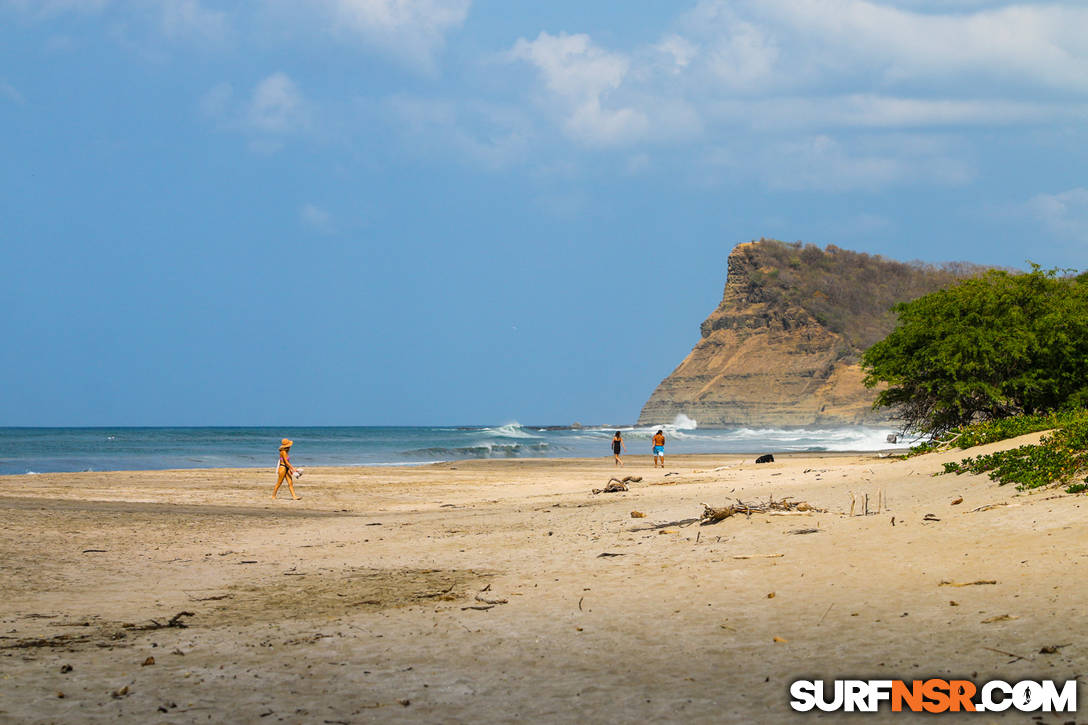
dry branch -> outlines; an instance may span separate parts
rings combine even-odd
[[[738,514],[749,516],[754,513],[791,512],[825,512],[825,510],[817,508],[804,501],[792,501],[790,496],[776,501],[772,497],[764,502],[759,502],[752,504],[746,503],[736,498],[736,503],[721,507],[713,507],[703,502],[704,511],[701,517],[706,523],[714,523]]]

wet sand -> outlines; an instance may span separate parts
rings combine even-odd
[[[1051,489],[1025,494],[978,476],[931,476],[958,452],[901,460],[869,454],[797,454],[757,466],[753,456],[670,456],[664,471],[631,454],[622,470],[606,459],[477,461],[412,468],[309,468],[295,487],[303,500],[270,499],[273,469],[93,473],[0,477],[0,567],[5,590],[0,612],[0,721],[21,722],[645,722],[742,722],[839,721],[843,714],[792,713],[788,685],[799,677],[1069,679],[1088,675],[1085,521],[1088,498]],[[698,522],[704,506],[771,498],[803,500],[827,512],[738,516],[708,526]],[[1082,714],[1010,714],[961,717],[973,721],[1070,722]],[[643,477],[626,492],[594,495],[616,472]],[[883,712],[866,721],[921,722],[922,716]]]

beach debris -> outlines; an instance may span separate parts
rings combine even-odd
[[[470,605],[461,607],[461,611],[470,610],[485,611],[493,608],[497,605]]]
[[[895,516],[892,516],[891,519],[891,524],[894,528],[895,524],[895,520],[896,520]]]
[[[872,515],[876,515],[888,510],[886,495],[885,491],[882,489],[876,492],[877,499],[875,512],[870,510],[870,494],[865,492],[860,500],[857,493],[850,491],[851,503],[849,516],[853,517],[859,500],[863,503],[861,515],[867,516]]]
[[[642,512],[638,511],[631,511],[630,515],[632,519],[633,518],[645,518],[646,514]]]
[[[979,580],[961,583],[948,580],[942,580],[937,586],[944,586],[961,587],[979,585],[996,585],[998,580]]]
[[[1014,620],[1020,618],[1017,616],[1006,614],[1001,614],[990,617],[981,621],[981,623],[986,624]]]
[[[773,592],[768,593],[766,596],[767,599],[771,599],[775,598],[776,594],[776,593],[772,591]]]
[[[1019,660],[1030,660],[1030,658],[1006,651],[990,647],[981,647],[983,649],[1001,654],[1007,656],[1015,658],[1008,664],[1011,664]]]
[[[612,482],[608,483],[603,489],[593,489],[592,492],[595,495],[603,493],[625,492],[629,490],[626,484],[621,482],[616,482],[614,478]]]
[[[949,605],[954,607],[959,606],[959,603],[954,600],[950,600],[949,603]]]
[[[923,517],[923,521],[936,522],[942,520],[934,514],[928,513]]]
[[[819,533],[821,530],[817,528],[805,528],[799,529],[791,530],[787,532],[788,534],[799,535],[810,534],[815,533]]]
[[[68,664],[65,664],[61,666],[60,671],[63,675],[64,674],[71,672],[73,669],[72,665]]]
[[[784,553],[774,553],[770,554],[759,554],[737,555],[732,556],[733,559],[743,559],[766,558],[780,558],[784,556]]]
[[[627,483],[635,483],[643,481],[641,476],[625,476],[622,480],[614,477],[609,479],[609,481],[603,489],[593,489],[592,494],[620,492],[629,491]]]
[[[150,624],[142,625],[138,625],[126,624],[122,626],[126,629],[141,631],[147,631],[165,628],[185,628],[189,626],[182,621],[182,617],[191,617],[196,615],[194,613],[186,611],[180,611],[164,624],[154,619],[150,619]],[[123,632],[117,633],[123,635]]]
[[[492,605],[507,604],[509,600],[504,598],[502,599],[491,599],[483,597],[482,594],[490,590],[491,588],[491,584],[487,584],[481,591],[474,596],[475,600],[488,605]]]
[[[107,553],[107,550],[97,549],[86,549],[81,552],[84,553]]]
[[[603,552],[599,554],[598,553],[597,558],[608,558],[621,556],[625,555],[623,553]]]
[[[713,507],[703,502],[704,511],[701,517],[705,524],[712,524],[738,514],[743,514],[749,517],[754,513],[789,512],[826,512],[822,509],[819,509],[804,501],[792,501],[790,496],[776,501],[772,497],[764,502],[750,504],[736,498],[736,503],[721,507]]]
[[[446,598],[455,587],[456,585],[456,581],[447,588],[440,591],[417,595],[415,599],[423,599]],[[451,599],[455,597],[447,597]],[[368,601],[363,603],[369,603]]]
[[[788,643],[788,639],[777,636],[773,636],[773,642],[778,643]]]
[[[771,454],[765,454],[756,458],[755,462],[756,464],[773,463],[774,461],[774,456]]]
[[[109,694],[115,699],[120,699],[127,696],[129,693],[129,687],[126,685],[118,689],[114,690]]]
[[[964,500],[962,496],[960,496],[951,502],[950,505],[954,506],[957,505],[961,504]]]
[[[981,506],[964,513],[972,513],[984,511],[999,507],[1009,506],[1010,504],[1003,502],[994,503]]]
[[[579,611],[583,611],[583,609],[582,604],[584,600],[584,596],[581,596],[578,602],[578,605]]]
[[[671,472],[664,474],[664,477],[675,476],[682,475],[678,472]]]
[[[832,602],[825,611],[817,623],[818,627],[826,617],[831,610],[834,605],[834,602]]]
[[[1057,645],[1053,645],[1043,646],[1039,651],[1040,654],[1055,654],[1061,649],[1068,646],[1072,643],[1067,643],[1065,644]]]
[[[154,656],[149,656],[142,662],[141,666],[145,666],[143,667],[154,665],[156,664]]]

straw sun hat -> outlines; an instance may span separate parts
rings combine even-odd
[[[283,439],[282,439],[280,448],[287,448],[292,446],[294,442],[286,438]]]

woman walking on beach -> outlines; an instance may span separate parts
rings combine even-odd
[[[301,499],[295,493],[293,486],[293,478],[296,470],[291,464],[289,458],[290,449],[293,443],[290,439],[283,438],[279,450],[278,477],[273,491],[272,498],[276,498],[278,490],[286,478],[287,483],[293,500]]]
[[[652,439],[652,446],[654,467],[657,468],[660,463],[660,468],[664,468],[664,454],[665,438],[662,430],[659,429]]]
[[[614,456],[615,464],[620,466],[624,465],[620,457],[621,451],[625,451],[625,445],[620,431],[616,431],[612,441],[612,448]]]

